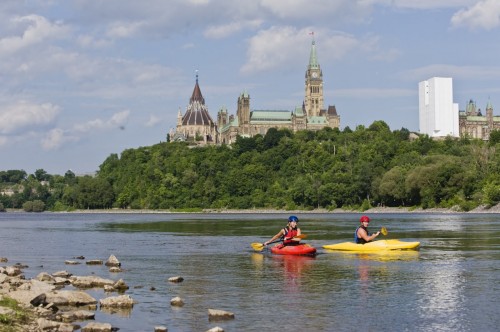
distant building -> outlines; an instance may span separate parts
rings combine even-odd
[[[201,145],[217,143],[217,130],[216,125],[210,116],[198,83],[198,73],[196,76],[196,83],[184,116],[179,108],[177,119],[177,124],[175,133],[170,133],[172,141],[190,141]]]
[[[335,106],[329,106],[326,110],[324,107],[323,84],[323,74],[317,59],[315,42],[313,39],[312,43],[309,62],[305,75],[305,98],[301,106],[297,107],[293,111],[285,110],[251,110],[250,103],[250,95],[245,91],[238,96],[236,116],[230,115],[225,107],[220,109],[217,116],[217,124],[219,136],[218,142],[229,144],[235,142],[237,136],[252,137],[258,134],[265,135],[270,128],[275,128],[279,129],[286,128],[294,132],[301,130],[319,130],[325,127],[338,128],[340,125],[340,119]]]
[[[467,105],[465,110],[461,110],[459,114],[460,136],[464,137],[479,138],[477,139],[489,140],[489,137],[492,130],[500,130],[500,116],[493,116],[493,106],[489,100],[486,106],[486,113],[484,116],[480,109],[476,108],[476,103],[472,100],[470,100]]]
[[[460,133],[459,126],[459,117],[458,104],[453,102],[453,93],[452,78],[435,77],[419,83],[419,119],[420,133],[429,135],[431,137],[447,137],[445,136],[459,137]]]

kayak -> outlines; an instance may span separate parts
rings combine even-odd
[[[390,240],[382,240],[374,241],[363,244],[357,244],[353,242],[346,242],[335,244],[328,245],[324,245],[323,248],[331,250],[356,251],[359,252],[369,252],[389,250],[399,250],[416,249],[420,246],[420,242],[410,242],[402,241],[395,239]]]
[[[286,246],[278,245],[271,247],[271,251],[273,254],[284,255],[312,255],[316,254],[316,248],[313,247],[308,244],[298,244],[300,245]]]

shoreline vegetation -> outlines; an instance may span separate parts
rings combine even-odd
[[[444,214],[470,214],[479,213],[500,214],[500,203],[494,206],[488,207],[483,205],[469,211],[461,211],[459,207],[445,208],[432,208],[424,209],[420,207],[375,207],[365,210],[359,210],[337,209],[331,210],[320,208],[321,209],[301,210],[297,209],[293,210],[257,208],[251,209],[181,209],[177,210],[157,209],[122,209],[118,208],[106,209],[78,209],[67,211],[44,211],[51,213],[113,213],[162,214],[173,214],[177,213],[194,214],[329,214],[353,214],[357,213],[362,214],[390,214],[409,213]],[[25,212],[23,209],[6,209],[7,213],[14,213]]]

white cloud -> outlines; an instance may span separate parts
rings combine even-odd
[[[500,1],[496,0],[483,0],[466,9],[462,9],[453,15],[451,19],[451,23],[453,27],[459,27],[464,26],[473,29],[480,29],[491,30],[500,26]]]
[[[471,80],[477,80],[481,81],[492,80],[496,80],[500,75],[500,67],[464,66],[460,66],[444,64],[434,64],[425,66],[400,73],[400,77],[407,80],[411,80],[417,82],[433,77],[451,77],[455,79],[459,79],[464,81]]]
[[[107,120],[100,119],[100,118],[92,120],[82,124],[78,124],[74,126],[73,130],[80,133],[84,133],[91,132],[97,130],[102,130],[118,128],[125,125],[127,121],[130,114],[130,110],[126,110],[113,114],[111,118]]]
[[[64,144],[68,142],[74,142],[80,140],[76,137],[67,135],[63,129],[59,128],[54,128],[47,133],[42,139],[40,143],[41,143],[41,147],[45,150],[56,150]]]
[[[0,39],[0,56],[10,55],[17,52],[22,49],[29,47],[36,44],[42,44],[48,39],[64,38],[68,35],[69,29],[60,22],[52,23],[42,16],[36,15],[27,15],[29,16],[16,17],[11,20],[11,23],[18,27],[22,27],[24,30],[20,36],[11,36]]]
[[[242,21],[234,22],[227,24],[215,26],[210,26],[205,30],[204,35],[205,37],[215,39],[224,38],[239,32],[247,28],[253,29],[258,28],[264,21],[257,19],[249,21]]]
[[[4,106],[0,108],[0,134],[7,135],[16,135],[24,131],[37,131],[53,123],[59,111],[59,107],[50,103],[38,104],[26,101],[20,101],[15,104]]]
[[[145,127],[153,127],[162,122],[162,119],[154,115],[150,115],[149,119],[148,120],[145,125],[147,126]]]
[[[316,36],[320,36],[320,38],[316,38],[317,44],[321,46],[321,51],[318,55],[319,61],[324,63],[340,59],[357,46],[365,50],[371,49],[374,44],[372,40],[360,41],[350,35],[330,31],[323,29],[315,29],[310,27],[299,30],[293,27],[273,27],[267,30],[260,31],[257,35],[250,39],[247,54],[247,61],[240,70],[244,74],[268,70],[280,69],[292,66],[296,66],[308,59],[310,47],[297,47],[297,45],[310,45],[312,39],[309,32],[314,31]]]

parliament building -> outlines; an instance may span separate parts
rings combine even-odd
[[[287,110],[252,110],[250,104],[250,95],[246,92],[241,93],[237,101],[236,115],[229,114],[226,108],[221,108],[217,114],[217,122],[214,122],[209,113],[200,89],[197,75],[196,83],[185,114],[179,110],[178,115],[176,131],[170,134],[172,140],[183,141],[191,141],[201,145],[206,144],[230,144],[235,142],[237,136],[252,137],[259,134],[264,136],[271,127],[279,129],[286,128],[294,132],[301,130],[319,130],[325,127],[340,128],[340,118],[334,105],[324,108],[323,83],[323,73],[317,59],[315,40],[311,46],[309,62],[305,74],[305,96],[302,104],[291,111]]]

